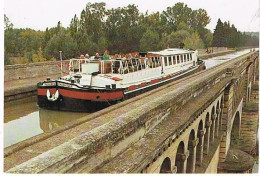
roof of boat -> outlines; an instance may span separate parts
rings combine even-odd
[[[189,50],[177,48],[167,48],[169,49],[165,49],[160,51],[154,52],[156,51],[150,51],[147,53],[162,55],[170,55],[183,54],[188,53],[192,53],[196,52],[193,50]]]

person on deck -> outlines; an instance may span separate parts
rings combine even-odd
[[[99,60],[101,60],[101,56],[100,58],[99,53],[97,53],[96,52],[95,57],[94,59]]]
[[[106,49],[103,56],[103,60],[109,60],[109,51],[107,50]]]
[[[84,59],[84,55],[81,54],[80,57],[80,59]]]
[[[90,58],[88,54],[85,55],[85,60],[89,62],[90,62]]]

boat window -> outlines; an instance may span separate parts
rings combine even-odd
[[[181,63],[180,62],[180,58],[178,54],[177,59],[177,64]]]
[[[152,58],[152,57],[148,59],[147,62],[148,67],[151,68],[153,67]]]
[[[153,63],[155,68],[156,66],[157,68],[157,62],[156,61],[157,57],[154,57]]]
[[[156,64],[157,62],[159,65],[159,57],[155,57]]]
[[[190,57],[189,59],[189,54],[187,54],[187,61],[189,61]]]
[[[174,55],[173,58],[173,64],[176,64],[176,59]]]
[[[186,53],[184,56],[184,62],[186,62]]]
[[[169,55],[168,60],[169,65],[172,65],[172,59]]]
[[[190,56],[190,60],[192,60],[192,56],[193,55],[189,54]]]
[[[159,56],[158,58],[158,63],[160,67],[161,65],[161,61]]]
[[[160,57],[157,57],[157,60],[158,66],[161,66]]]
[[[155,66],[154,61],[154,57],[152,57],[150,61],[151,64],[151,68],[154,68]]]
[[[161,65],[160,58],[161,57],[151,57],[150,60],[149,58],[147,62],[149,67],[152,68],[159,67]]]
[[[164,57],[165,66],[169,65],[168,64],[167,61],[167,57]]]
[[[180,63],[183,63],[183,55],[180,55]]]
[[[142,69],[146,68],[146,62],[144,58],[140,58],[140,61],[139,59],[141,66]]]

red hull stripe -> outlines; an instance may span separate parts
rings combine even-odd
[[[129,91],[136,89],[136,85],[133,85],[129,87],[128,88]]]
[[[166,80],[168,78],[164,77],[163,76],[162,80]]]
[[[151,83],[152,84],[160,82],[160,80],[158,79],[154,79],[156,80],[152,80]]]
[[[101,93],[93,92],[84,92],[71,90],[63,89],[58,88],[59,92],[62,96],[67,97],[78,99],[88,100],[99,101],[111,100],[123,98],[123,93],[120,89],[120,91],[112,92],[99,92]],[[38,88],[37,92],[39,96],[40,95],[45,95],[46,97],[47,89],[44,89]],[[53,94],[56,92],[56,88],[52,88],[48,90],[50,90],[51,94]]]
[[[140,87],[145,87],[146,85],[146,83],[142,83],[141,82]]]

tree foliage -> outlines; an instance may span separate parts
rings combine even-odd
[[[247,34],[239,32],[233,24],[231,26],[229,22],[225,22],[223,23],[219,18],[215,29],[213,35],[213,39],[212,44],[213,46],[217,46],[232,47],[232,48],[236,47],[247,46],[258,46],[259,40],[257,36],[245,35]]]
[[[76,57],[82,54],[94,55],[98,51],[101,55],[107,48],[111,54],[150,50],[159,50],[168,47],[178,47],[184,43],[185,47],[195,49],[212,46],[222,46],[233,47],[258,45],[258,37],[239,32],[236,27],[228,22],[223,22],[219,19],[213,34],[205,27],[209,24],[210,20],[206,10],[202,9],[193,10],[185,4],[180,2],[175,4],[171,7],[167,7],[163,12],[146,13],[140,13],[136,5],[132,4],[122,7],[107,9],[105,3],[88,3],[82,11],[79,16],[75,15],[72,18],[69,27],[64,28],[59,20],[55,27],[48,28],[44,31],[38,31],[31,29],[16,29],[6,15],[4,15],[5,26],[4,37],[5,64],[11,64],[9,57],[14,56],[25,58],[24,62],[31,62],[45,59],[48,60],[55,58],[59,59],[59,52],[61,49],[66,58]],[[42,56],[39,56],[40,52]]]
[[[140,41],[140,50],[142,51],[153,50],[157,50],[158,48],[159,38],[159,36],[158,32],[154,31],[155,30],[148,29],[143,35]]]
[[[55,35],[50,39],[45,48],[45,50],[44,52],[46,57],[49,58],[53,57],[58,58],[59,58],[59,51],[63,51],[63,53],[66,53],[66,57],[68,57],[70,58],[75,56],[75,53],[77,53],[77,45],[76,43],[69,34],[64,33],[63,31]]]
[[[175,48],[179,48],[182,43],[184,43],[184,41],[185,39],[190,37],[190,33],[186,30],[182,30],[184,29],[180,30],[179,30],[175,32],[172,32],[171,34],[163,36],[161,42],[161,48],[167,48],[165,47]]]
[[[4,29],[6,30],[14,28],[13,27],[13,25],[10,21],[8,17],[4,14],[4,25],[5,23]]]
[[[188,37],[184,40],[184,44],[186,48],[193,49],[197,49],[204,48],[204,44],[202,40],[199,36],[198,32],[194,31],[196,32],[192,33],[190,37]]]

